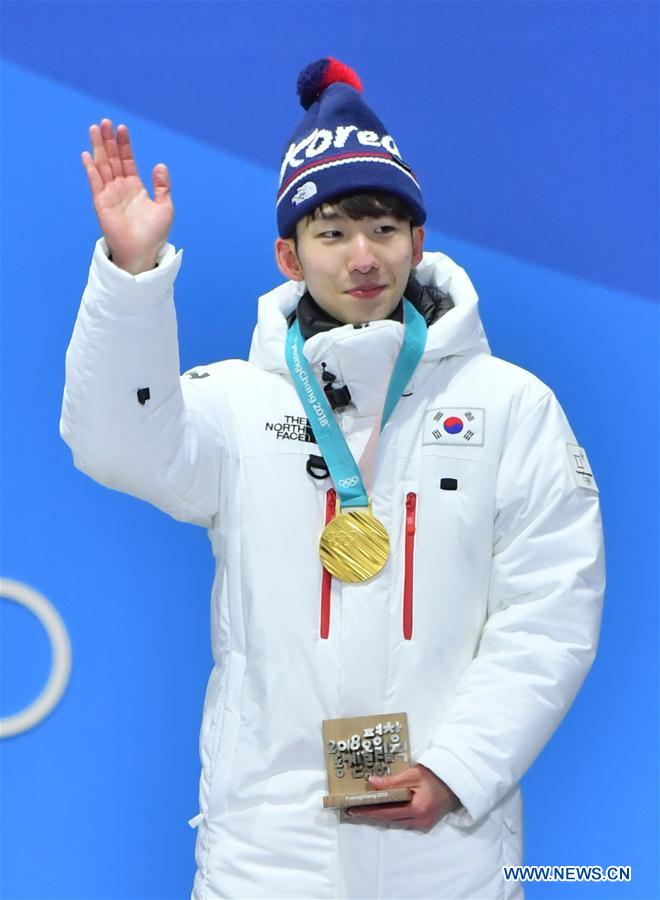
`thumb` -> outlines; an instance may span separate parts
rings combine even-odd
[[[160,163],[154,166],[152,175],[154,190],[154,198],[155,202],[163,202],[167,200],[170,190],[170,181],[169,172],[165,164]]]
[[[408,768],[402,772],[389,776],[382,776],[370,775],[368,780],[375,788],[384,789],[399,787],[409,787],[418,781],[418,772],[412,768]]]

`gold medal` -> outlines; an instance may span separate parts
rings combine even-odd
[[[325,526],[320,539],[319,548],[322,564],[333,576],[343,581],[353,583],[365,581],[380,572],[388,559],[390,546],[389,537],[384,526],[371,512],[371,500],[367,508],[361,507],[353,507],[341,512]]]

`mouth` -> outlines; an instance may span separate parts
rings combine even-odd
[[[371,298],[376,296],[385,289],[385,285],[373,285],[354,289],[346,292],[358,298]]]

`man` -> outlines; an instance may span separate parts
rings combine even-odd
[[[155,166],[153,203],[137,175],[126,128],[104,120],[90,129],[95,158],[82,153],[104,237],[98,241],[67,357],[61,434],[72,449],[75,465],[101,483],[145,499],[176,518],[207,527],[217,562],[212,603],[213,670],[208,684],[200,740],[201,772],[194,898],[521,898],[520,884],[504,881],[501,866],[522,860],[522,809],[519,781],[559,724],[590,668],[596,650],[604,585],[602,534],[597,487],[586,458],[551,390],[530,373],[491,355],[477,311],[477,296],[465,271],[444,254],[423,252],[425,212],[418,181],[381,122],[364,102],[356,73],[330,57],[307,66],[297,85],[306,113],[283,152],[277,203],[276,261],[288,281],[262,296],[248,362],[229,359],[180,374],[172,286],[182,258],[166,240],[174,216],[167,168]],[[321,720],[406,710],[409,719],[412,765],[403,774],[375,779],[368,787],[409,787],[411,801],[338,811],[322,808],[327,786]],[[349,529],[339,543],[326,537],[336,523]]]

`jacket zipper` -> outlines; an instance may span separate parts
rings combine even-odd
[[[412,636],[413,620],[413,581],[414,559],[414,545],[416,526],[416,507],[417,497],[416,493],[409,492],[406,497],[405,557],[404,564],[403,616],[403,631],[404,639],[410,640]]]
[[[323,567],[322,574],[320,635],[322,639],[327,639],[329,634],[331,589],[332,579],[331,573]],[[326,493],[325,526],[336,516],[336,493],[335,489],[331,488]]]

